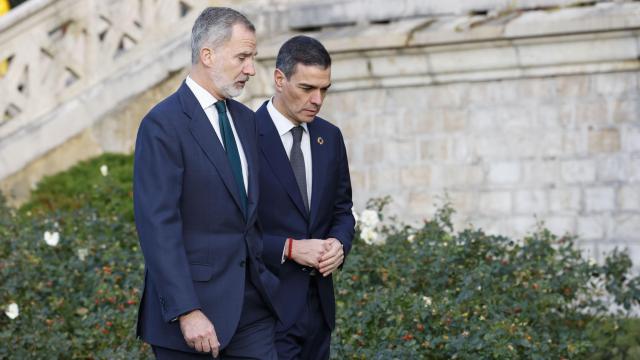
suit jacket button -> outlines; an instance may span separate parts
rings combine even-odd
[[[240,267],[244,267],[245,265],[245,260],[241,260],[239,264]]]

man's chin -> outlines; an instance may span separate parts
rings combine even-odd
[[[243,91],[243,88],[239,88],[232,87],[234,88],[225,89],[225,91],[227,95],[228,98],[233,98],[237,97],[241,95]]]
[[[306,116],[302,117],[299,119],[301,123],[311,123],[315,119],[315,115],[313,116]]]

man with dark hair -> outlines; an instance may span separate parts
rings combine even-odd
[[[261,147],[260,178],[261,200],[259,206],[259,220],[264,230],[264,258],[267,266],[281,279],[275,302],[281,310],[281,321],[276,328],[276,345],[279,359],[328,359],[331,332],[335,325],[335,302],[331,275],[343,262],[351,247],[355,223],[352,211],[350,176],[344,142],[339,128],[317,116],[330,85],[331,59],[321,42],[306,36],[296,36],[284,43],[277,56],[274,78],[276,92],[272,99],[264,103],[256,113]]]
[[[224,359],[277,359],[274,343],[275,311],[271,301],[278,279],[266,269],[261,257],[262,244],[257,225],[257,200],[259,196],[257,130],[253,111],[230,98],[240,95],[248,79],[255,74],[256,37],[254,27],[245,16],[230,8],[206,8],[197,19],[192,30],[192,66],[189,76],[177,91],[152,109],[141,122],[136,142],[134,170],[134,202],[135,218],[145,262],[145,285],[139,312],[137,334],[152,346],[157,359],[200,359],[220,356]]]

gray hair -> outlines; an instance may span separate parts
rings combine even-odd
[[[198,17],[195,22],[192,29],[191,45],[192,53],[192,64],[197,64],[199,60],[199,53],[203,46],[208,45],[215,49],[225,43],[231,38],[233,26],[237,23],[244,25],[249,30],[255,33],[255,27],[244,15],[237,11],[226,7],[206,7]]]

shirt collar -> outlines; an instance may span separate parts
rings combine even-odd
[[[273,104],[273,98],[271,98],[267,104],[267,108],[268,112],[274,123],[278,132],[279,136],[282,136],[291,130],[295,125],[281,113],[277,110]],[[308,133],[307,123],[301,123],[301,127]]]
[[[203,109],[207,109],[214,104],[219,101],[211,94],[205,89],[196,82],[189,76],[185,79],[186,84],[192,92]]]

